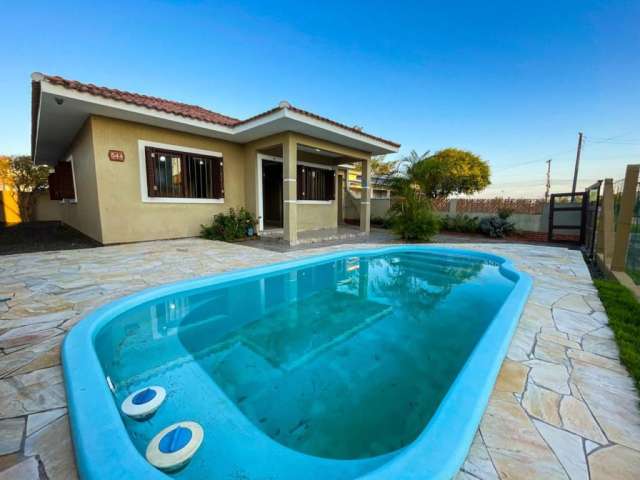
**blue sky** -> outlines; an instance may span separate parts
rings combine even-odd
[[[552,157],[552,182],[554,191],[566,191],[571,181],[578,130],[586,134],[580,181],[582,187],[603,176],[622,177],[625,164],[640,161],[640,1],[601,1],[351,2],[221,2],[156,0],[131,2],[7,2],[3,4],[3,40],[0,44],[0,153],[15,154],[29,151],[30,101],[30,73],[35,71],[196,104],[240,118],[268,109],[282,100],[402,143],[402,152],[434,150],[450,146],[468,149],[484,157],[492,165],[494,185],[486,195],[541,196],[544,190],[545,160]]]

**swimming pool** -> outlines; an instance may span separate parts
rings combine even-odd
[[[74,444],[79,471],[86,478],[232,478],[317,479],[450,478],[464,460],[527,297],[532,281],[503,258],[483,253],[426,246],[399,246],[380,249],[342,252],[182,282],[141,292],[97,309],[70,331],[63,346],[63,361]],[[160,430],[178,421],[197,421],[204,430],[204,442],[189,464],[175,473],[162,473],[144,459],[145,447]],[[150,384],[166,388],[166,401],[150,420],[136,421],[118,413],[120,404],[130,393]],[[115,395],[108,389],[107,376],[115,388]]]

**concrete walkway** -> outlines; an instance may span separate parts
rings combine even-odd
[[[619,362],[618,353],[601,304],[580,253],[560,248],[499,243],[469,244],[464,248],[483,250],[511,258],[518,268],[533,275],[535,284],[473,445],[458,479],[625,479],[640,478],[640,417],[634,383]],[[183,239],[82,250],[16,255],[0,258],[0,479],[71,479],[76,477],[59,356],[60,344],[66,332],[88,312],[109,301],[144,288],[197,276],[359,246],[365,248],[376,247],[374,243],[326,246],[298,251],[279,252],[197,239]]]

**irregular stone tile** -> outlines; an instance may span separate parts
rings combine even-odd
[[[560,308],[571,311],[581,313],[590,314],[592,311],[591,307],[586,303],[584,299],[581,295],[574,294],[570,294],[565,296],[555,303],[554,307]]]
[[[538,304],[542,306],[550,307],[566,294],[563,291],[558,289],[550,288],[539,286],[534,286],[530,294],[529,298],[530,302]]]
[[[522,407],[532,416],[538,418],[557,426],[561,426],[561,421],[559,413],[560,403],[562,396],[555,392],[538,387],[534,383],[529,382],[526,390],[522,398]]]
[[[566,347],[577,349],[581,349],[580,343],[575,341],[567,339],[567,334],[558,331],[554,328],[553,332],[548,331],[544,331],[538,334],[538,338],[548,342],[553,342]]]
[[[29,415],[27,421],[27,426],[26,435],[29,436],[46,426],[60,417],[66,414],[67,410],[66,408],[59,408],[61,409],[56,409]]]
[[[539,335],[534,350],[534,357],[537,359],[553,363],[563,364],[563,365],[567,363],[566,348],[561,344],[544,340]]]
[[[481,423],[481,433],[488,451],[501,478],[530,478],[563,479],[567,478],[563,468],[537,431],[524,411],[510,393],[499,392],[492,395]]]
[[[611,338],[604,338],[590,334],[588,334],[583,337],[583,350],[592,353],[612,359],[617,360],[619,359],[619,351],[615,340]]]
[[[52,367],[47,369],[39,370],[0,381],[0,415],[5,418],[15,417],[66,406],[66,402],[61,369],[57,367]]]
[[[521,363],[515,362],[509,359],[505,359],[503,363],[495,385],[494,389],[498,391],[502,391],[518,393],[522,393],[526,381],[529,368]]]
[[[559,308],[553,308],[553,315],[557,328],[563,332],[581,337],[583,335],[601,327],[601,324],[586,314],[573,312]]]
[[[475,478],[479,478],[489,480],[498,480],[498,476],[481,437],[479,432],[477,432],[472,444],[468,455],[462,467],[462,471],[472,475]]]
[[[600,446],[596,443],[589,440],[585,440],[585,450],[587,454],[589,454],[594,450]]]
[[[24,451],[26,456],[39,455],[48,476],[51,480],[58,479],[76,479],[77,477],[68,421],[68,416],[64,415],[36,433],[28,437],[25,441]]]
[[[590,454],[588,458],[592,480],[634,480],[638,479],[640,468],[640,452],[619,445],[616,445],[600,449]]]
[[[585,296],[585,300],[590,307],[591,307],[593,311],[601,312],[605,311],[604,307],[599,297],[594,295],[587,295],[589,296]]]
[[[4,455],[14,453],[20,450],[22,443],[23,435],[25,427],[25,418],[9,418],[11,419],[0,420],[0,455]]]
[[[37,361],[40,356],[47,355],[54,348],[59,348],[63,337],[61,335],[49,338],[41,342],[12,352],[5,356],[0,358],[0,378],[6,377],[15,373],[22,368],[35,362],[40,365],[43,361]],[[38,368],[45,368],[53,365],[47,365]]]
[[[526,365],[533,367],[528,377],[537,384],[541,386],[561,394],[570,394],[569,384],[568,386],[569,375],[566,368],[564,366],[538,360],[526,361]]]
[[[49,324],[53,323],[57,325],[75,315],[74,311],[70,309],[66,309],[68,310],[56,311],[39,315],[31,315],[29,314],[18,317],[13,317],[16,315],[16,311],[12,309],[12,317],[5,317],[7,320],[0,320],[0,328],[13,328],[35,324],[45,323]],[[54,307],[46,307],[49,309],[54,310]]]
[[[536,420],[532,420],[535,426],[566,470],[571,480],[589,480],[589,475],[587,465],[580,437]]]
[[[56,330],[57,322],[44,322],[11,329],[0,336],[0,348],[8,348],[27,344],[36,343],[37,339],[42,338],[46,338],[55,334]]]
[[[23,456],[20,452],[6,455],[0,455],[0,473],[14,466],[24,460]]]
[[[589,333],[589,336],[592,336],[601,338],[614,339],[614,334],[610,327],[606,326],[604,326],[600,328]]]
[[[591,318],[596,321],[600,323],[602,325],[607,325],[608,323],[608,317],[605,312],[595,312],[591,314]]]
[[[18,375],[32,372],[36,370],[43,369],[59,365],[61,364],[61,358],[60,353],[61,343],[59,343],[47,351],[39,355],[27,364],[21,367],[12,374],[14,375]],[[62,340],[62,335],[54,338],[57,339]]]
[[[609,440],[640,451],[640,413],[638,409],[639,400],[635,390],[633,380],[627,375],[620,374],[612,370],[600,368],[592,365],[575,362],[572,377],[578,386],[588,407]]]
[[[546,327],[555,327],[550,308],[545,306],[540,305],[533,303],[527,303],[521,316],[520,323],[522,325],[527,325],[536,330]]]
[[[478,480],[478,477],[473,476],[461,470],[458,473],[454,478],[456,479],[454,480]]]
[[[568,349],[567,356],[573,360],[603,368],[606,368],[622,374],[627,374],[625,367],[621,365],[619,361],[615,360],[588,352],[580,350]]]
[[[0,480],[39,480],[41,479],[38,468],[38,463],[35,457],[29,457],[3,471],[0,471]]]
[[[607,440],[600,428],[591,414],[585,403],[571,396],[566,396],[562,398],[559,411],[563,427],[567,430],[598,443],[603,444],[607,443]]]
[[[525,361],[529,359],[529,355],[532,353],[535,342],[536,334],[536,330],[519,326],[516,331],[512,339],[507,355],[508,358],[514,361]]]

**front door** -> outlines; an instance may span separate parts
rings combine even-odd
[[[264,228],[283,228],[283,164],[280,162],[275,162],[267,160],[262,160],[262,172],[263,216]]]

